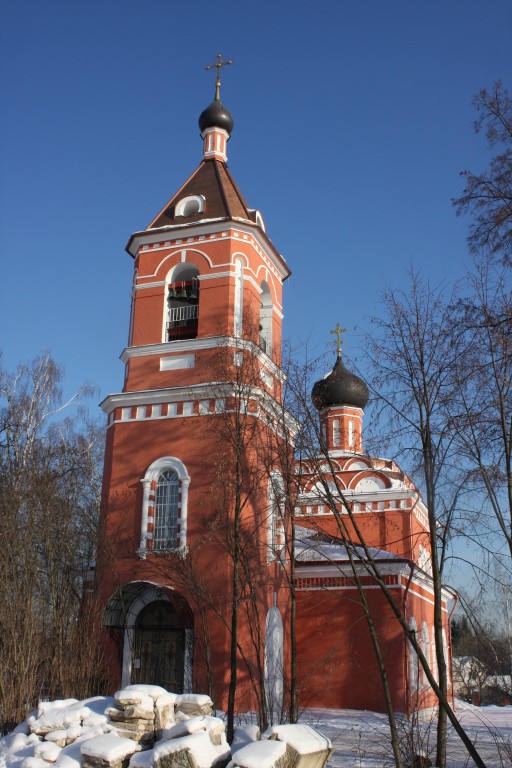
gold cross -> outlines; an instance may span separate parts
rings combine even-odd
[[[223,66],[230,65],[234,62],[230,59],[222,62],[222,53],[217,53],[217,59],[216,63],[211,65],[207,65],[205,68],[206,71],[209,71],[213,69],[217,69],[216,83],[217,89],[220,89],[220,71]]]
[[[330,331],[331,334],[335,334],[337,337],[337,353],[339,358],[341,355],[341,349],[342,345],[341,334],[346,332],[348,330],[345,328],[341,328],[337,322],[335,329]]]

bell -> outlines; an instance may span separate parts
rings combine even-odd
[[[181,290],[178,294],[178,298],[182,299],[187,297],[186,287],[184,286],[186,285],[183,281]]]
[[[197,280],[194,279],[192,283],[192,288],[190,293],[189,296],[190,299],[197,300],[198,296],[198,289]]]

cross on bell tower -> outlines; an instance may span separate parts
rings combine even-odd
[[[335,328],[329,332],[332,334],[335,334],[337,338],[336,342],[337,354],[338,357],[341,357],[341,352],[343,340],[341,338],[341,333],[346,333],[347,329],[345,328],[341,328],[338,321]]]
[[[216,63],[206,66],[204,70],[209,71],[215,69],[217,70],[216,79],[216,88],[215,99],[220,101],[220,87],[221,85],[220,74],[222,67],[227,66],[233,64],[233,61],[230,59],[222,61],[222,54],[218,52]]]

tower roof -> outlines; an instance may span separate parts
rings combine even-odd
[[[339,352],[336,362],[331,372],[326,376],[314,384],[312,391],[312,400],[315,407],[319,410],[335,406],[350,406],[364,409],[369,399],[369,391],[364,381],[347,369],[343,362]]]
[[[199,166],[180,189],[173,196],[148,226],[149,229],[178,224],[191,223],[220,218],[241,219],[256,222],[256,211],[249,208],[245,199],[230,173],[225,163],[215,158],[209,158],[203,160]],[[190,196],[200,196],[205,200],[203,209],[185,217],[181,215],[176,216],[176,207],[179,201]]]

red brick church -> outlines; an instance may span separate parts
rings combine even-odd
[[[363,416],[369,393],[364,383],[344,366],[340,353],[330,374],[316,383],[311,397],[319,413],[319,456],[294,467],[291,448],[297,425],[283,408],[281,353],[283,307],[282,286],[291,271],[268,235],[261,212],[249,206],[227,166],[227,144],[233,129],[233,118],[221,101],[219,78],[214,100],[198,118],[203,147],[202,161],[145,228],[130,236],[127,247],[134,265],[128,347],[121,353],[125,368],[123,389],[101,403],[108,420],[103,492],[102,535],[98,554],[96,599],[101,612],[105,646],[116,686],[137,682],[154,683],[176,692],[209,692],[218,708],[226,707],[231,655],[236,654],[238,711],[254,708],[263,697],[273,710],[286,707],[291,675],[292,562],[295,602],[297,685],[300,706],[384,710],[384,700],[373,649],[355,580],[357,572],[382,649],[395,709],[408,713],[415,705],[430,706],[435,702],[411,648],[382,593],[363,565],[369,551],[435,670],[433,634],[433,595],[429,570],[428,520],[419,492],[393,461],[366,455],[363,446]],[[357,523],[369,550],[348,546],[339,522],[351,533]],[[446,655],[449,651],[448,613],[444,604]],[[344,524],[349,506],[353,522]]]

